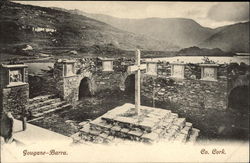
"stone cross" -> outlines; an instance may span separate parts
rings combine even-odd
[[[135,65],[128,67],[128,71],[131,72],[136,72],[135,79],[135,107],[137,111],[138,116],[140,113],[140,101],[141,103],[140,98],[140,80],[141,70],[145,70],[146,68],[146,64],[142,64],[141,66],[140,61],[140,50],[137,49],[135,53],[136,57]]]

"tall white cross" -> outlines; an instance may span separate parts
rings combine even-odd
[[[141,73],[140,70],[141,72],[140,65],[140,57],[141,59],[140,54],[141,56],[140,51],[140,50],[137,49],[136,51],[135,58],[136,58],[135,60],[135,64],[137,67],[137,71],[135,77],[135,107],[137,111],[137,114],[140,115],[140,107],[141,103],[140,98],[140,77]]]
[[[138,48],[135,53],[136,57],[135,55],[136,60],[135,61],[135,65],[131,66],[128,67],[128,72],[136,72],[135,79],[135,107],[137,111],[138,116],[140,113],[140,102],[141,104],[140,97],[140,80],[141,70],[147,69],[146,68],[146,64],[142,64],[141,66],[140,61],[141,57],[140,56],[140,51]]]

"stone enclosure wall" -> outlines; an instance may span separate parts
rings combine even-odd
[[[93,95],[97,92],[107,89],[113,90],[120,89],[123,85],[122,79],[124,79],[126,75],[127,66],[131,64],[132,60],[125,60],[121,59],[114,61],[113,71],[106,72],[102,71],[102,65],[101,60],[93,58],[86,58],[84,59],[79,59],[74,62],[74,75],[66,76],[64,74],[64,69],[65,65],[64,61],[57,61],[54,66],[54,70],[53,74],[55,83],[55,87],[57,90],[57,94],[62,98],[70,102],[77,101],[78,99],[79,91],[85,91],[83,90],[79,90],[80,85],[83,79],[87,78],[88,83],[91,94]]]
[[[19,119],[24,111],[25,112],[28,106],[29,92],[29,88],[28,84],[16,87],[6,88],[2,90],[0,97],[2,100],[2,107],[4,112],[11,112],[14,117]]]
[[[188,107],[192,108],[192,107],[208,109],[209,108],[226,109],[227,105],[227,83],[221,81],[215,82],[211,81],[191,80],[189,79],[181,81],[175,81],[170,78],[156,78],[145,76],[143,80],[142,94],[150,98],[154,98],[155,100],[172,102],[176,104],[181,107]],[[156,93],[153,96],[153,90]]]
[[[228,97],[232,89],[234,89],[237,85],[234,83],[239,83],[238,85],[245,85],[249,87],[249,66],[246,65],[228,64],[219,65],[217,69],[217,81],[207,81],[201,80],[201,67],[197,64],[186,64],[184,71],[184,79],[177,79],[171,78],[171,64],[164,62],[157,62],[157,76],[144,75],[143,81],[142,94],[150,98],[161,101],[167,101],[176,104],[181,107],[198,108],[209,109],[213,108],[220,109],[226,109],[228,106]],[[238,80],[244,78],[244,83],[243,80]]]
[[[207,81],[201,80],[201,67],[197,64],[186,64],[184,71],[184,79],[175,79],[171,78],[171,65],[166,62],[157,62],[157,75],[153,76],[149,75],[143,71],[141,83],[142,87],[141,94],[150,98],[155,98],[156,100],[172,102],[182,107],[192,107],[208,109],[212,108],[223,109],[227,108],[229,94],[235,85],[236,84],[231,84],[241,75],[245,75],[249,70],[249,66],[245,66],[244,70],[238,66],[233,64],[224,64],[217,67],[217,81]],[[127,78],[131,73],[127,72],[127,67],[134,64],[134,59],[126,59],[122,58],[114,60],[113,71],[104,72],[102,68],[102,61],[96,58],[87,58],[83,59],[77,59],[75,62],[75,74],[70,76],[64,76],[63,61],[56,61],[53,72],[53,81],[58,95],[69,102],[78,101],[79,89],[82,79],[87,78],[90,91],[92,95],[100,91],[108,89],[113,90],[125,90],[125,82]]]

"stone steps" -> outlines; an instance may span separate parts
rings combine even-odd
[[[33,118],[29,121],[35,121],[36,119],[39,120],[39,117],[43,116],[46,114],[54,112],[58,110],[69,108],[71,107],[71,105],[66,103],[66,102],[61,100],[60,98],[56,98],[56,96],[54,95],[46,95],[44,96],[39,96],[29,100],[30,101],[29,110],[31,113],[31,117]]]
[[[178,118],[178,114],[172,113],[168,110],[158,109],[154,110],[146,108],[143,111],[141,120],[140,117],[132,118],[124,114],[120,114],[121,109],[120,111],[117,107],[116,111],[111,111],[116,114],[108,112],[102,116],[88,123],[82,121],[83,126],[80,130],[78,134],[72,136],[74,140],[75,136],[75,142],[84,141],[88,141],[96,143],[101,143],[118,142],[122,140],[134,141],[146,143],[151,143],[161,141],[174,142],[178,142],[185,143],[190,141],[195,142],[199,134],[199,130],[192,128],[192,123],[186,122],[186,118]]]
[[[190,136],[188,141],[192,143],[194,143],[197,139],[199,135],[200,130],[195,128],[194,127],[191,131]]]
[[[162,119],[163,120],[169,117],[170,117],[174,118],[179,116],[178,115],[174,113],[170,113],[172,112],[168,110],[163,110],[165,111],[165,115],[160,113],[158,114],[154,114],[150,115],[151,117],[142,121],[134,119],[132,119],[128,117],[113,117],[112,115],[108,114],[103,115],[101,118],[103,120],[107,123],[109,124],[114,123],[124,128],[128,127],[136,129],[136,130],[139,129],[146,132],[150,132],[156,128],[157,127],[156,123],[162,123]],[[92,124],[96,121],[94,119],[94,121],[90,123]]]
[[[60,98],[56,98],[54,99],[44,99],[44,101],[37,102],[33,103],[30,105],[29,106],[29,110],[36,110],[38,108],[48,105],[54,103],[59,102],[62,100]]]
[[[55,95],[45,95],[41,96],[38,96],[34,98],[30,99],[29,100],[29,104],[33,104],[39,102],[47,100],[51,98],[55,97]]]
[[[55,107],[61,106],[62,105],[66,103],[64,101],[60,101],[58,102],[53,103],[37,108],[32,110],[33,113],[38,113],[46,111],[51,109]]]
[[[48,110],[34,114],[33,117],[39,117],[44,115],[45,114],[46,114],[60,110],[68,108],[72,107],[71,106],[70,104],[65,104],[63,105],[59,107],[58,107]]]
[[[188,141],[187,140],[188,134],[190,132],[188,128],[187,133],[180,131],[186,131],[187,128],[185,129],[180,126],[176,126],[175,124],[171,124],[169,128],[167,129],[165,128],[161,128],[157,129],[152,132],[146,132],[137,128],[123,128],[118,125],[108,124],[102,121],[98,124],[94,121],[95,123],[90,122],[88,125],[83,127],[80,131],[87,139],[87,141],[97,139],[95,138],[101,137],[101,138],[103,142],[108,142],[112,140],[106,140],[104,139],[116,138],[124,139],[132,141],[138,141],[147,143],[151,143],[157,141],[161,139],[167,139],[168,141],[173,140],[177,140],[181,139],[179,138],[182,134],[183,138],[179,141],[184,142]]]

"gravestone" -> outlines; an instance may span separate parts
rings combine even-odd
[[[149,61],[145,63],[147,64],[146,74],[151,75],[157,75],[157,63],[159,62]]]
[[[114,58],[101,58],[102,64],[102,71],[114,71],[113,68],[113,64]]]
[[[200,64],[201,68],[201,80],[212,81],[217,81],[217,71],[218,65],[216,64]]]
[[[171,63],[171,77],[173,78],[180,79],[184,79],[184,75],[185,63]]]
[[[19,118],[23,117],[26,112],[28,105],[29,94],[28,73],[27,65],[23,64],[19,64],[11,65],[2,64],[0,67],[0,112],[11,112],[11,113],[14,117],[15,118]]]

